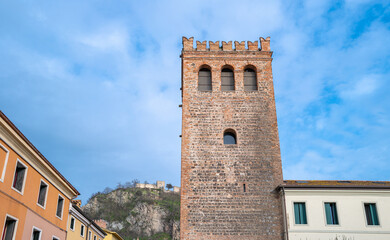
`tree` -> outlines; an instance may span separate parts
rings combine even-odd
[[[173,185],[169,183],[165,185],[167,186],[166,187],[168,190],[173,189]]]
[[[103,192],[105,194],[107,194],[113,191],[113,189],[109,187],[106,187]]]
[[[124,185],[123,185],[119,182],[116,187],[116,189],[120,189],[124,188]]]
[[[132,182],[132,187],[135,188],[137,183],[139,183],[141,182],[137,179],[136,179],[132,180],[131,184]]]

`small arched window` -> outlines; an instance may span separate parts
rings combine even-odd
[[[237,144],[236,135],[234,131],[232,130],[226,130],[224,133],[224,144]]]
[[[256,73],[253,69],[249,68],[246,68],[244,71],[244,90],[247,91],[253,91],[257,90],[257,82]]]
[[[211,73],[210,69],[205,68],[201,68],[199,71],[198,80],[198,90],[201,91],[210,91],[212,90],[212,86]]]
[[[223,68],[221,74],[221,90],[224,91],[230,91],[235,90],[235,87],[234,74],[232,70],[228,68]]]

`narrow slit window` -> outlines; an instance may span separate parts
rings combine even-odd
[[[295,201],[294,206],[295,224],[307,224],[307,220],[306,211],[305,203],[303,202],[296,202]]]
[[[80,234],[83,238],[84,236],[84,230],[85,232],[84,227],[85,229],[84,225],[81,225]]]
[[[60,196],[58,198],[57,207],[56,216],[60,218],[62,218],[63,207],[64,203],[64,198]]]
[[[379,221],[377,212],[376,205],[375,203],[365,203],[364,206],[366,215],[367,225],[379,225]]]
[[[328,225],[337,225],[339,224],[337,211],[336,204],[337,203],[325,203],[325,207],[326,219]]]
[[[40,240],[41,238],[41,231],[35,228],[33,230],[31,239],[34,240]]]
[[[73,230],[74,230],[75,224],[75,218],[71,217],[70,225],[70,229]]]
[[[246,184],[243,184],[243,192],[246,192]]]
[[[253,69],[249,68],[248,68],[244,70],[244,90],[247,91],[256,91],[257,89],[257,82],[256,73]]]
[[[211,72],[209,69],[205,68],[201,68],[199,71],[198,80],[198,90],[201,91],[211,91],[212,89],[212,85]]]
[[[235,89],[235,87],[234,74],[232,70],[227,68],[223,68],[221,74],[221,90],[224,91],[234,91]]]
[[[24,184],[25,177],[27,169],[22,163],[18,161],[17,164],[15,171],[13,183],[13,188],[20,192],[22,192]]]
[[[231,145],[237,144],[236,138],[236,134],[232,131],[230,130],[228,130],[224,132],[224,136],[223,141],[224,139],[224,144]]]
[[[47,184],[42,181],[41,180],[40,187],[38,197],[38,204],[42,206],[43,207],[45,207],[46,197],[48,186]]]
[[[13,240],[13,236],[14,238],[17,222],[18,221],[12,218],[7,216],[6,221],[4,225],[3,234],[2,240]]]

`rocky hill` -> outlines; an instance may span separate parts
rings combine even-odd
[[[139,238],[139,240],[160,240],[167,239],[174,240],[179,239],[180,196],[178,193],[169,192],[165,192],[161,189],[142,189],[133,187],[131,188],[119,188],[110,192],[94,194],[90,199],[87,204],[82,207],[83,211],[93,219],[97,220],[101,219],[107,222],[107,228],[117,232],[126,240],[131,240]]]

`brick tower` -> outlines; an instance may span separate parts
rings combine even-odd
[[[193,48],[193,38],[183,38],[182,61],[182,122],[181,199],[181,240],[243,239],[278,240],[283,239],[283,226],[281,200],[275,189],[283,181],[272,75],[272,53],[270,49],[270,39],[260,38],[261,51],[257,42],[234,42],[235,48],[232,47],[232,42],[222,42],[222,46],[217,42],[209,42],[209,48],[206,42],[196,42],[196,48]]]

